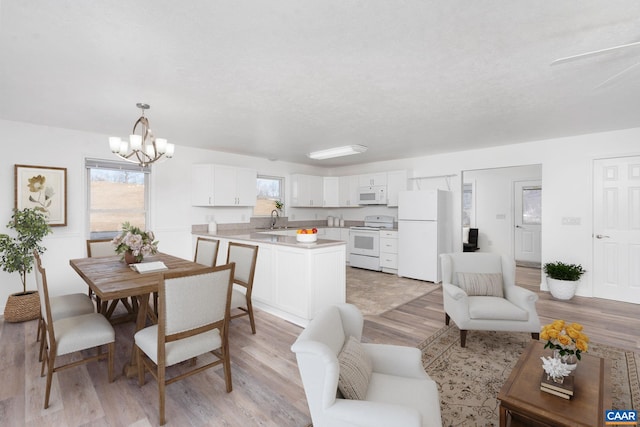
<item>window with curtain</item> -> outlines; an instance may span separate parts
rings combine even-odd
[[[150,168],[143,168],[138,165],[130,163],[91,159],[86,159],[85,163],[87,172],[87,209],[89,230],[89,238],[94,239],[113,237],[120,232],[124,221],[145,230],[148,223],[149,180]]]

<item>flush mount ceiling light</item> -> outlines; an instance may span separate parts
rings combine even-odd
[[[349,145],[347,146],[337,147],[329,149],[312,152],[308,154],[308,157],[312,159],[322,160],[337,157],[345,156],[349,155],[362,153],[366,151],[368,147],[361,145]]]
[[[145,110],[150,108],[149,104],[137,103],[136,106],[142,110],[142,116],[135,122],[132,133],[129,137],[129,141],[124,141],[119,137],[110,137],[109,142],[110,148],[113,153],[124,160],[134,163],[138,163],[140,166],[145,167],[163,157],[168,158],[173,157],[175,148],[174,144],[168,143],[166,139],[162,138],[155,138],[149,126],[149,121],[144,115]],[[136,130],[139,124],[141,128],[139,134],[136,134]]]

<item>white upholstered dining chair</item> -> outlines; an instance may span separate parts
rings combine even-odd
[[[377,427],[399,426],[408,427],[441,427],[441,417],[439,395],[437,385],[427,374],[422,366],[421,353],[417,348],[382,344],[360,343],[363,325],[363,316],[355,306],[349,303],[328,307],[317,314],[299,336],[291,348],[296,357],[314,427],[354,427],[358,426]]]
[[[42,266],[40,256],[35,251],[34,255],[36,262],[35,274],[41,305],[41,314],[46,331],[45,336],[41,338],[46,343],[45,347],[44,358],[41,369],[41,376],[44,376],[45,364],[47,368],[47,375],[44,408],[48,409],[53,373],[85,363],[107,358],[108,364],[108,376],[109,382],[113,382],[114,377],[113,368],[115,345],[115,333],[113,328],[103,315],[95,312],[57,319],[53,319],[45,270]],[[62,365],[56,366],[56,358],[59,356],[97,347],[98,351],[96,355],[74,360]],[[102,353],[101,346],[107,346],[107,353]]]
[[[234,262],[236,265],[233,280],[234,283],[232,292],[231,305],[231,309],[237,309],[241,312],[231,316],[232,319],[248,315],[249,317],[252,334],[256,333],[255,321],[251,299],[259,246],[244,244],[233,242],[229,242],[227,256],[227,263]]]
[[[443,297],[446,325],[452,319],[460,330],[460,345],[465,348],[467,330],[511,331],[531,333],[533,339],[538,339],[541,326],[536,309],[537,293],[515,285],[515,261],[510,257],[494,253],[483,253],[463,252],[459,253],[444,254],[440,255],[442,277]]]
[[[219,246],[219,240],[201,237],[198,237],[196,243],[196,247],[195,251],[194,262],[210,267],[215,266],[217,258]]]
[[[149,370],[157,381],[159,398],[159,424],[165,424],[165,386],[219,364],[223,364],[226,392],[232,392],[232,385],[228,338],[228,330],[232,281],[234,270],[234,263],[190,272],[166,273],[160,281],[158,289],[159,304],[158,311],[158,323],[138,331],[134,337],[140,387],[145,383],[145,371]],[[168,378],[165,368],[210,352],[216,360]]]

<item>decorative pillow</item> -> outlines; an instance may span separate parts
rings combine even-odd
[[[468,273],[458,272],[458,285],[470,296],[489,296],[504,297],[503,292],[503,282],[501,273]]]
[[[372,371],[372,364],[368,355],[358,340],[350,336],[338,356],[340,370],[338,384],[338,389],[346,399],[350,399],[363,400],[366,396]]]

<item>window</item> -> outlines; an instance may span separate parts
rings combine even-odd
[[[463,227],[469,227],[475,224],[475,218],[474,195],[474,183],[463,183],[462,204],[462,223]]]
[[[284,201],[284,178],[281,177],[265,176],[258,175],[257,180],[257,200],[253,214],[255,216],[269,216],[276,207],[275,201]]]
[[[149,177],[150,169],[133,164],[101,160],[87,159],[85,163],[87,170],[87,207],[90,239],[114,237],[121,229],[122,223],[128,222],[145,230],[148,223]]]
[[[541,199],[542,191],[541,187],[537,186],[535,187],[524,187],[522,190],[522,225],[541,225]]]

